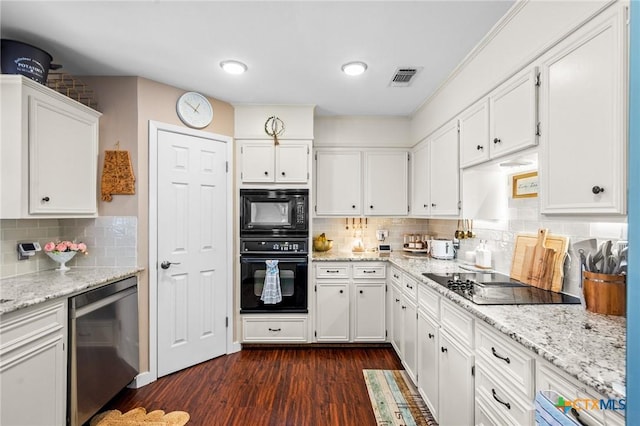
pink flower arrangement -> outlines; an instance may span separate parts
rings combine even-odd
[[[86,254],[87,252],[87,245],[81,242],[79,243],[68,241],[60,241],[56,242],[50,241],[44,245],[44,251],[48,253],[49,252],[80,252]]]

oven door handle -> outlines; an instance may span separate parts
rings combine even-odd
[[[305,257],[289,258],[273,257],[265,256],[260,258],[250,257],[241,257],[241,263],[263,263],[267,260],[276,260],[280,263],[308,263],[308,259]]]

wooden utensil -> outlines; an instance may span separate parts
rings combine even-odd
[[[544,245],[548,232],[548,229],[539,229],[533,257],[533,261],[530,273],[527,277],[527,283],[540,288],[540,282],[542,275],[544,271],[544,262],[546,254],[546,248]]]

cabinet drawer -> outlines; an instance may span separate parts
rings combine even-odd
[[[390,271],[391,277],[391,281],[399,286],[401,286],[402,274],[402,272],[398,269],[394,267],[391,267],[391,273]]]
[[[566,400],[587,399],[594,399],[598,400],[603,397],[594,392],[588,392],[586,386],[565,375],[555,367],[543,360],[539,360],[536,364],[536,391],[546,390],[550,390],[554,391],[560,395]],[[579,410],[580,421],[589,426],[605,425],[604,414],[602,410]]]
[[[66,325],[66,303],[64,301],[51,304],[47,306],[38,305],[34,307],[3,315],[0,330],[1,353],[10,351],[53,332],[63,333]]]
[[[349,264],[324,264],[316,266],[316,278],[349,278]]]
[[[483,405],[488,406],[496,415],[498,422],[504,424],[523,425],[534,425],[534,409],[532,400],[524,399],[520,396],[507,384],[501,381],[498,377],[485,367],[482,360],[476,360],[476,377],[475,381],[476,391],[476,395]]]
[[[353,278],[384,279],[386,276],[386,267],[383,265],[353,265]]]
[[[407,296],[409,300],[414,301],[412,302],[417,303],[418,293],[418,281],[406,274],[402,274],[402,282],[401,286],[405,295]]]
[[[533,354],[519,348],[517,344],[504,338],[494,331],[482,324],[476,322],[476,329],[475,338],[477,355],[482,358],[492,367],[497,371],[499,371],[514,388],[523,395],[532,400],[534,397],[534,382],[535,366]]]
[[[474,338],[473,324],[474,322],[472,317],[460,308],[455,306],[451,303],[441,298],[440,307],[440,312],[441,326],[448,331],[450,335],[455,336],[458,341],[470,348],[474,348],[473,336]]]
[[[439,319],[440,315],[440,298],[438,294],[423,284],[418,284],[418,299],[419,307],[430,314],[434,319]]]
[[[275,319],[255,318],[249,318],[245,317],[242,319],[243,327],[243,342],[298,342],[307,343],[307,317],[302,317],[280,318]]]

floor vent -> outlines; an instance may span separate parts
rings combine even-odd
[[[389,86],[394,87],[406,87],[410,86],[415,76],[423,67],[400,67],[396,69]]]

